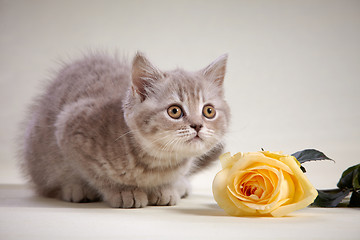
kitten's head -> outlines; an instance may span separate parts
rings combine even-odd
[[[131,131],[143,150],[149,154],[160,159],[176,158],[180,160],[184,158],[200,156],[210,151],[221,142],[228,126],[230,114],[229,108],[224,99],[223,88],[223,83],[226,67],[227,55],[221,56],[204,69],[196,72],[188,72],[178,69],[172,71],[162,72],[152,65],[142,54],[138,53],[133,60],[132,71],[132,84],[126,101],[124,105],[125,119]]]

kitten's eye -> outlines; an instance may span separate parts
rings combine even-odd
[[[183,116],[183,112],[181,108],[179,106],[175,105],[171,106],[170,106],[167,111],[169,116],[172,118],[177,119],[181,118]]]
[[[214,107],[210,105],[206,105],[205,107],[204,105],[203,111],[203,115],[207,118],[211,119],[215,117],[216,113],[216,111]]]

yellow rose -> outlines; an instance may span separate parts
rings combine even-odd
[[[220,160],[223,168],[216,176],[213,183],[213,192],[214,198],[220,207],[224,209],[227,214],[235,216],[268,216],[281,217],[293,211],[306,207],[313,202],[317,195],[317,191],[312,185],[301,170],[299,162],[292,156],[282,154],[278,152],[273,152],[261,151],[263,152],[238,153],[233,156],[228,152],[220,156]]]

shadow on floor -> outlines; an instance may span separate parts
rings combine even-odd
[[[202,206],[205,208],[196,208],[198,209],[192,208],[175,208],[171,210],[176,212],[189,215],[204,216],[223,217],[228,217],[228,216],[218,205],[214,204],[206,204]]]

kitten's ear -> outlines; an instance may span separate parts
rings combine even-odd
[[[204,69],[202,70],[202,74],[206,77],[212,81],[216,82],[220,86],[224,85],[223,84],[224,79],[226,70],[226,66],[228,57],[228,54],[224,54],[219,57],[208,66]]]
[[[151,64],[149,60],[145,57],[143,53],[139,52],[137,52],[137,53],[133,60],[132,67],[132,87],[133,95],[137,95],[136,94],[140,97],[141,101],[145,100],[149,91],[151,90],[151,86],[159,79],[163,77],[163,73]]]

